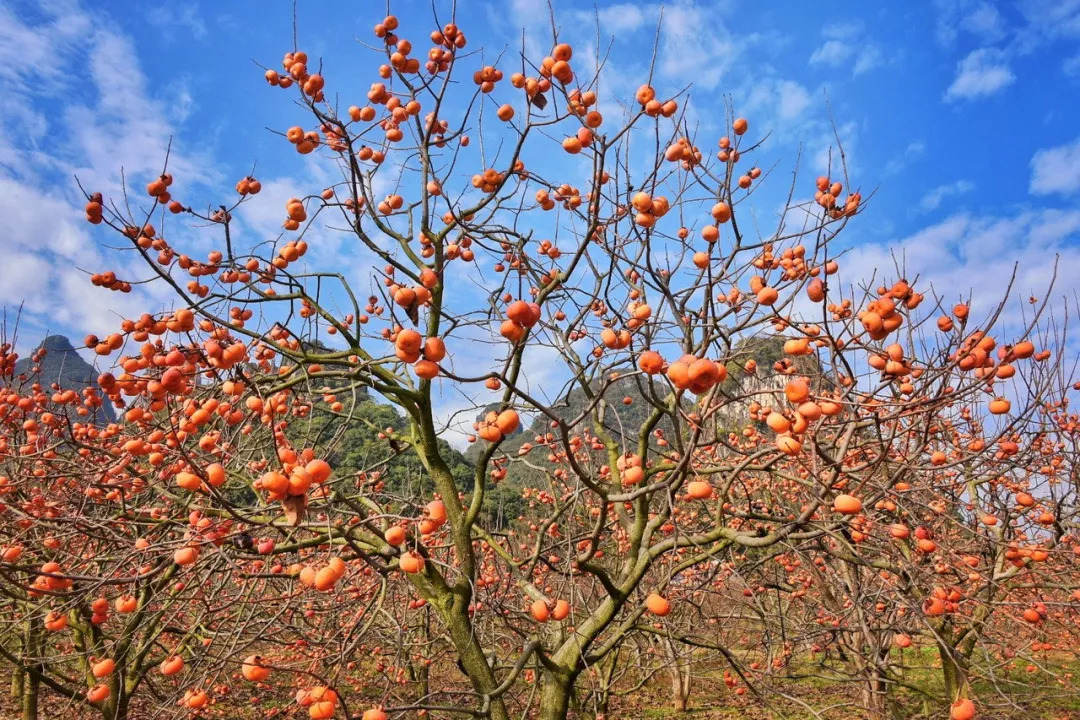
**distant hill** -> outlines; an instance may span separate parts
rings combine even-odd
[[[783,350],[785,337],[781,336],[749,337],[736,345],[727,364],[729,376],[720,389],[733,398],[783,388],[788,378],[774,369],[773,364],[786,357]],[[608,435],[628,451],[636,451],[640,429],[655,409],[641,392],[649,386],[643,381],[630,383],[623,382],[608,388],[604,394],[606,409],[603,425]],[[503,481],[503,492],[542,481],[544,470],[552,468],[544,452],[528,455],[532,468],[516,463],[511,465],[507,479]],[[545,415],[537,415],[527,429],[520,430],[500,444],[499,453],[515,458],[523,445],[536,443],[537,437],[550,431],[550,421]],[[566,422],[579,418],[590,402],[581,388],[576,388],[550,407],[552,413]],[[740,399],[734,401],[717,416],[721,423],[734,430],[746,426],[749,400]],[[793,358],[798,372],[819,375],[822,367],[816,355]],[[464,459],[474,465],[487,445],[477,441],[464,452]],[[587,428],[592,429],[593,419],[591,414],[572,426],[570,431],[576,434]],[[673,431],[670,419],[665,416],[657,426],[668,438]],[[742,368],[749,359],[754,359],[759,366],[753,375],[747,375]],[[608,464],[605,451],[593,451],[595,465]],[[682,403],[685,410],[689,412],[693,404],[692,396],[684,396]],[[484,407],[477,419],[498,405]],[[624,398],[630,398],[630,404],[624,404]],[[650,438],[650,444],[655,445],[655,438]]]
[[[14,378],[18,379],[20,375],[26,375],[28,380],[37,367],[37,376],[33,379],[46,387],[56,384],[63,388],[81,392],[85,387],[96,386],[97,371],[78,354],[70,339],[62,335],[50,335],[45,338],[36,350],[44,349],[46,353],[36,365],[30,357],[19,359],[15,366]],[[97,412],[98,423],[111,422],[115,420],[115,411],[107,400]]]

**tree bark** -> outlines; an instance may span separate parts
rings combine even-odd
[[[110,697],[108,702],[103,706],[102,711],[104,720],[127,720],[130,697],[127,693],[120,691],[119,693]]]
[[[40,680],[32,674],[27,674],[24,681],[22,696],[22,720],[38,720],[38,704],[40,684]]]
[[[459,569],[463,577],[451,587],[441,576],[415,577],[413,581],[428,601],[433,603],[449,632],[462,668],[478,694],[490,698],[489,717],[493,720],[510,720],[502,697],[490,697],[499,685],[472,625],[467,609],[471,600],[471,581],[475,581],[476,570],[471,541],[471,525],[458,497],[458,487],[448,466],[438,451],[437,437],[429,406],[425,406],[416,425],[423,441],[415,448],[444,500],[451,531],[460,564]]]
[[[862,704],[868,720],[888,720],[889,716],[888,703],[888,697],[886,691],[886,684],[877,676],[871,678],[863,685]]]
[[[568,714],[574,679],[573,675],[561,669],[556,671],[545,673],[541,691],[541,701],[538,720],[565,720]]]
[[[688,709],[691,681],[690,660],[681,656],[670,640],[665,640],[664,644],[670,664],[669,674],[671,682],[673,707],[676,712],[684,712]]]
[[[44,673],[44,667],[40,663],[40,641],[35,620],[30,619],[26,622],[23,640],[23,662],[25,667],[30,667],[34,672],[27,672],[21,667],[17,672],[22,679],[20,685],[22,720],[37,720],[39,716],[38,710],[40,689],[40,675],[35,673]]]
[[[110,696],[102,707],[103,720],[127,720],[131,695],[127,692],[123,669],[113,672],[109,679]]]
[[[878,645],[871,660],[867,664],[864,670],[866,679],[863,688],[863,704],[869,720],[888,720],[890,716],[890,684],[887,679],[887,672],[889,657],[889,646],[883,643]]]
[[[496,680],[485,655],[470,627],[463,621],[458,620],[451,626],[451,635],[457,648],[462,664],[476,691],[484,695],[490,695],[497,687]],[[510,720],[501,696],[491,699],[490,716],[493,720]]]
[[[961,697],[967,697],[970,689],[967,669],[965,659],[954,649],[939,642],[938,647],[941,662],[947,700],[951,703]]]
[[[10,692],[11,698],[19,698],[23,695],[25,683],[25,673],[21,667],[16,667],[13,672]]]
[[[21,665],[14,665],[10,690],[11,697],[17,699],[21,698],[24,692],[25,686],[26,673]],[[16,636],[16,640],[19,645],[14,651],[17,657],[21,657],[25,662],[26,653],[22,652],[26,647],[25,636]]]

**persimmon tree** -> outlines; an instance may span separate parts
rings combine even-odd
[[[994,634],[992,627],[1016,635],[1019,620],[1036,628],[1048,618],[1047,600],[1066,608],[1076,599],[1069,528],[1075,526],[1074,484],[1066,479],[1073,464],[1067,392],[1072,388],[1062,365],[1027,341],[999,348],[991,333],[1002,306],[975,331],[954,324],[968,325],[969,305],[961,304],[939,318],[930,336],[919,332],[906,355],[923,356],[954,345],[933,337],[940,334],[967,335],[957,351],[946,354],[992,394],[1000,390],[1000,382],[1022,373],[1014,402],[992,398],[984,410],[975,398],[928,417],[932,424],[905,427],[903,447],[880,469],[902,470],[902,481],[878,480],[891,490],[874,504],[872,513],[859,513],[843,531],[809,539],[772,556],[787,573],[772,583],[797,597],[810,591],[813,604],[798,611],[793,604],[776,612],[788,621],[787,632],[819,653],[835,649],[852,676],[862,684],[863,708],[873,717],[889,717],[891,688],[912,687],[903,676],[903,651],[921,636],[937,649],[942,687],[949,702],[958,702],[958,716],[968,711],[971,660],[977,652],[987,656],[1053,649],[1040,639],[1032,647]],[[870,362],[883,382],[904,383],[888,366],[899,359],[900,351],[895,347]],[[990,677],[1005,703],[1011,703],[1017,688],[1002,689],[1000,679]],[[1039,333],[1043,343],[1063,348],[1065,338]],[[764,562],[757,575],[777,578]]]
[[[758,581],[762,558],[809,554],[863,572],[907,573],[896,602],[923,602],[926,568],[880,535],[888,518],[941,505],[958,547],[987,541],[963,506],[997,499],[1044,444],[1046,371],[1020,384],[1003,368],[1036,368],[1051,355],[1036,318],[994,341],[990,333],[1000,311],[976,323],[963,304],[923,343],[943,305],[898,276],[878,288],[841,284],[840,235],[865,209],[839,151],[827,176],[793,178],[777,190],[786,201],[767,231],[752,204],[769,176],[754,160],[765,152],[764,136],[730,108],[719,137],[705,135],[685,114],[690,92],[643,77],[633,99],[605,96],[603,60],[584,60],[554,32],[548,57],[478,55],[453,19],[387,18],[373,27],[377,53],[366,94],[296,47],[264,72],[270,90],[296,106],[296,125],[280,131],[281,151],[311,156],[333,181],[287,200],[279,237],[255,237],[242,218],[263,189],[259,178],[245,175],[226,198],[192,199],[168,166],[123,200],[87,190],[86,217],[145,264],[143,276],[124,278],[104,268],[91,281],[113,292],[150,282],[170,289],[176,309],[129,318],[85,342],[110,367],[84,397],[13,385],[4,404],[5,545],[8,627],[71,618],[59,654],[81,665],[87,688],[40,665],[51,651],[31,643],[16,660],[34,679],[118,719],[141,684],[196,713],[221,699],[235,673],[259,695],[294,691],[311,718],[381,717],[408,710],[504,719],[523,712],[548,720],[596,710],[616,683],[670,670],[686,703],[693,647],[723,657],[737,693],[781,667],[796,647],[771,636],[759,668],[741,666],[719,632],[724,612],[774,628],[796,584]],[[449,392],[466,399],[474,422],[469,476],[445,438],[455,420],[441,411]],[[383,448],[344,473],[326,460],[355,427],[368,427]],[[510,481],[521,481],[522,512],[514,520],[493,513],[490,498]],[[403,422],[383,428],[358,409],[369,394],[397,410]],[[957,669],[968,646],[949,628],[926,625]],[[102,400],[123,410],[122,420],[101,429],[87,415]],[[663,658],[628,675],[618,668],[620,653],[657,657]],[[98,596],[117,608],[135,603],[130,619],[94,617]],[[967,701],[969,685],[957,674],[944,701]],[[867,537],[891,549],[882,561],[866,553]],[[538,387],[528,375],[540,362],[552,386]],[[764,338],[780,351],[768,362],[755,356]],[[348,673],[361,665],[375,672],[362,684]],[[318,248],[332,238],[341,241],[333,258]],[[103,655],[115,665],[96,680]],[[1073,501],[1051,494],[1047,509]],[[1019,535],[991,539],[999,549]]]

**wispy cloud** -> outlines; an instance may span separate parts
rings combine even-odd
[[[959,180],[955,182],[941,185],[927,192],[920,200],[920,207],[926,211],[937,209],[946,199],[971,192],[975,187],[973,183],[965,180]]]
[[[207,29],[203,14],[200,9],[198,3],[193,0],[189,0],[181,4],[171,4],[167,6],[151,6],[146,12],[146,19],[152,24],[159,28],[164,38],[171,42],[182,36],[187,36],[202,39],[207,36]]]
[[[1080,77],[1080,54],[1076,54],[1064,60],[1062,64],[1062,72],[1071,77]]]
[[[660,70],[667,78],[693,79],[696,87],[707,90],[716,88],[731,66],[737,55],[737,45],[721,18],[706,6],[687,2],[683,2],[664,8],[661,48]],[[702,32],[702,28],[708,28],[708,32]]]
[[[1066,195],[1080,191],[1080,137],[1070,143],[1037,151],[1033,156],[1030,163],[1032,174],[1028,191],[1035,195],[1061,194]]]
[[[944,96],[950,101],[974,99],[993,95],[1012,84],[1016,79],[1003,53],[993,48],[982,48],[971,53],[958,63],[956,77]]]
[[[894,175],[904,170],[913,162],[925,155],[926,147],[925,143],[920,140],[916,140],[909,143],[902,153],[891,159],[886,163],[883,171],[885,175]]]
[[[853,75],[857,76],[865,73],[881,65],[884,60],[883,54],[877,46],[872,44],[863,48],[857,58],[853,70]]]
[[[984,42],[996,42],[1006,35],[1006,24],[1000,13],[993,4],[984,0],[935,0],[934,5],[937,12],[936,35],[937,41],[944,46],[951,46],[961,34],[969,34]]]
[[[176,138],[170,165],[187,190],[216,179],[210,162],[184,149],[176,119],[150,89],[133,40],[74,2],[45,4],[39,13],[18,15],[0,5],[0,88],[9,102],[0,103],[0,122],[19,143],[0,139],[0,212],[11,222],[4,241],[10,250],[0,282],[0,305],[11,307],[25,301],[24,323],[37,329],[100,333],[116,326],[119,318],[163,307],[165,300],[153,289],[138,285],[130,295],[93,287],[88,274],[110,268],[127,281],[142,278],[148,271],[132,253],[111,253],[105,259],[82,215],[83,201],[71,179],[77,175],[89,189],[119,196],[121,167],[136,188],[161,169],[170,137]],[[33,66],[33,74],[18,71]]]
[[[812,52],[809,59],[811,65],[833,68],[850,67],[852,76],[856,77],[884,64],[884,54],[880,48],[866,37],[864,28],[859,22],[839,25],[826,25],[822,32],[826,41]]]
[[[812,64],[817,64],[835,67],[841,65],[850,59],[856,50],[852,45],[837,39],[828,40],[811,54],[809,61]]]
[[[938,296],[950,304],[972,293],[976,308],[983,312],[1000,301],[1011,277],[1016,273],[1014,293],[1042,297],[1057,264],[1056,295],[1069,295],[1080,286],[1080,259],[1071,247],[1080,232],[1080,210],[1043,209],[1023,212],[1007,216],[982,216],[958,213],[891,243],[864,243],[852,249],[841,262],[843,277],[867,281],[876,274],[875,283],[880,284],[901,275],[912,281],[918,280],[917,287],[924,292],[932,287]],[[1009,304],[1009,314],[1019,313],[1017,304]],[[1015,317],[1006,317],[1007,323],[1015,323]]]

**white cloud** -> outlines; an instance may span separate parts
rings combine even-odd
[[[86,224],[82,210],[84,202],[71,178],[78,175],[88,189],[119,199],[121,168],[133,190],[134,213],[140,213],[142,183],[161,169],[170,137],[175,138],[170,164],[182,193],[192,193],[196,184],[211,181],[210,163],[183,150],[174,119],[160,100],[154,97],[142,72],[134,43],[105,21],[71,2],[45,4],[37,14],[17,15],[0,5],[0,122],[9,132],[0,141],[0,210],[10,223],[4,239],[8,252],[0,276],[0,305],[10,309],[25,302],[24,327],[33,332],[48,330],[76,334],[108,332],[116,328],[119,318],[166,308],[163,288],[137,285],[129,295],[92,286],[89,274],[113,269],[122,280],[137,281],[150,273],[135,253],[99,252],[98,242],[120,245],[118,238]],[[31,76],[18,70],[33,67]]]
[[[6,308],[10,314],[20,301],[25,303],[25,310],[32,313],[44,312],[48,309],[45,300],[48,295],[42,283],[49,278],[51,265],[45,258],[23,249],[11,248],[5,250],[5,260],[0,265],[0,285],[3,289],[4,295],[13,301]]]
[[[720,17],[707,8],[693,3],[684,2],[664,8],[660,57],[660,70],[665,77],[679,79],[684,83],[691,78],[698,90],[709,90],[717,87],[736,56],[736,45]]]
[[[7,5],[0,5],[0,80],[7,90],[20,90],[25,92],[54,90],[67,80],[64,73],[65,63],[70,59],[74,44],[83,35],[93,30],[88,18],[78,13],[70,14],[61,11],[46,15],[41,24],[32,28],[27,25]],[[33,73],[27,73],[26,68],[33,68]]]
[[[779,114],[782,119],[789,120],[800,117],[810,104],[811,100],[809,92],[801,85],[793,81],[785,80],[779,82],[777,89],[779,100]]]
[[[984,42],[993,42],[1001,39],[1005,33],[1005,21],[994,5],[984,0],[935,0],[937,15],[936,37],[939,43],[946,46],[953,44],[961,33],[971,34]]]
[[[986,39],[1001,37],[1003,20],[996,8],[988,3],[983,2],[976,4],[962,20],[961,25],[964,30]]]
[[[633,32],[641,28],[645,24],[647,16],[641,5],[634,3],[621,3],[607,6],[598,10],[595,17],[598,17],[601,31],[607,33],[620,33]]]
[[[840,66],[845,62],[854,54],[855,50],[851,45],[840,40],[834,39],[828,40],[811,54],[809,61],[812,64],[821,64],[829,66]]]
[[[1017,9],[1029,24],[1044,35],[1052,37],[1080,37],[1080,0],[1026,0],[1017,4]]]
[[[865,73],[879,66],[883,60],[882,54],[878,47],[874,45],[867,45],[860,53],[855,63],[853,70],[853,75],[857,76]]]
[[[1080,190],[1080,137],[1070,143],[1037,151],[1032,158],[1031,163],[1032,174],[1028,191],[1035,195],[1060,194],[1071,194]]]
[[[853,78],[861,75],[882,64],[884,60],[883,52],[877,45],[869,41],[861,23],[828,24],[822,29],[822,34],[826,39],[824,43],[813,51],[809,59],[810,64],[835,68],[850,67]]]
[[[96,257],[93,243],[86,232],[80,205],[73,205],[62,198],[44,193],[37,189],[0,174],[0,210],[9,223],[5,233],[5,243],[13,246],[52,253],[70,262]]]
[[[152,24],[157,26],[167,40],[172,41],[176,39],[176,29],[182,29],[193,38],[202,39],[207,35],[207,28],[196,2],[186,2],[178,5],[160,6],[151,7],[146,14],[146,19]]]
[[[909,143],[902,154],[889,160],[886,164],[884,170],[884,174],[889,175],[893,175],[898,173],[905,169],[910,163],[922,157],[925,153],[926,147],[924,142],[917,140]]]
[[[827,38],[844,39],[851,38],[857,35],[863,31],[863,26],[861,22],[856,22],[836,23],[830,23],[823,27],[822,31],[822,35]]]
[[[1073,77],[1080,77],[1080,53],[1064,60],[1062,64],[1062,72],[1068,76]]]
[[[854,172],[855,166],[853,153],[858,135],[857,126],[853,120],[837,127],[835,134],[831,125],[823,125],[818,128],[818,140],[809,146],[819,148],[813,157],[813,168],[816,173],[826,174],[831,177],[841,179],[845,171],[838,148],[836,147],[837,135],[842,144],[848,173]]]
[[[938,208],[944,200],[950,197],[965,194],[973,190],[975,186],[971,182],[964,180],[959,180],[955,182],[941,185],[931,190],[924,195],[920,201],[920,206],[925,210],[933,210]]]
[[[1080,232],[1080,212],[1074,211],[1065,211],[1057,209],[1047,209],[1042,212],[1030,229],[1030,237],[1039,244],[1053,243],[1061,239],[1069,237]]]
[[[947,100],[966,100],[993,95],[1013,83],[1015,78],[1002,52],[992,48],[982,48],[971,53],[957,64],[957,75],[945,96]]]
[[[944,302],[951,304],[972,292],[977,317],[990,311],[1001,299],[1015,270],[1014,296],[1025,299],[1029,293],[1044,298],[1055,262],[1058,270],[1054,294],[1069,296],[1080,287],[1080,257],[1070,249],[1080,231],[1080,210],[1048,209],[1024,212],[1006,217],[980,217],[967,214],[957,214],[907,237],[888,243],[863,243],[855,247],[840,260],[842,278],[869,282],[876,272],[875,285],[897,279],[899,273],[914,283],[917,290],[929,294],[931,287]],[[1006,309],[1006,325],[1018,325],[1019,305],[1012,302]]]
[[[737,100],[737,114],[746,115],[755,127],[766,128],[783,141],[789,140],[795,143],[806,140],[809,134],[820,134],[814,119],[808,118],[807,109],[812,105],[814,98],[808,89],[796,81],[771,77],[762,77],[733,92]]]

